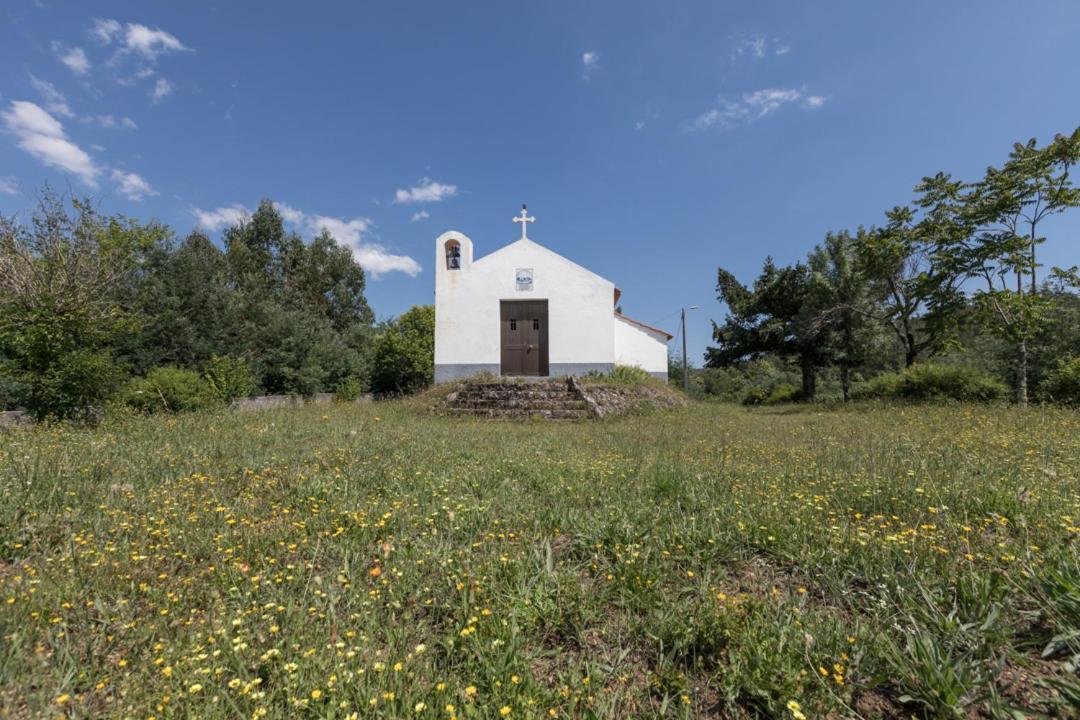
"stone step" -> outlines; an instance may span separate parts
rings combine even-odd
[[[491,401],[500,402],[519,401],[523,402],[542,401],[576,400],[580,399],[573,394],[564,392],[532,393],[495,393],[471,391],[461,391],[454,396],[457,401]]]
[[[450,416],[498,419],[523,419],[540,418],[550,420],[570,420],[587,419],[591,417],[588,411],[584,409],[544,409],[540,410],[523,408],[483,408],[449,407],[444,410]]]
[[[540,410],[549,409],[579,409],[583,410],[588,408],[587,403],[575,398],[543,399],[525,399],[509,398],[505,399],[493,398],[473,398],[465,399],[459,398],[448,404],[449,407],[472,408],[481,409],[485,408],[496,409],[503,408]]]

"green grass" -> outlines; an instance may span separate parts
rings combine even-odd
[[[1080,696],[1075,671],[1080,645],[1080,417],[1073,411],[977,406],[767,410],[700,404],[674,411],[591,423],[484,423],[432,416],[405,402],[131,419],[92,429],[57,427],[3,432],[0,441],[0,716],[25,717],[501,717],[779,717],[1008,716],[1012,707],[1064,717]]]

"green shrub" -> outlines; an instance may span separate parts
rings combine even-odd
[[[348,378],[338,383],[335,389],[335,399],[344,402],[354,402],[358,400],[363,392],[363,384],[358,378]]]
[[[753,386],[746,391],[741,400],[741,403],[746,406],[755,406],[763,404],[768,398],[769,394],[765,387]]]
[[[153,369],[143,378],[132,379],[120,393],[119,403],[138,412],[146,413],[163,412],[180,412],[201,409],[212,405],[218,399],[200,375],[194,371],[172,367],[159,367]]]
[[[610,372],[591,371],[586,375],[587,379],[600,381],[607,383],[630,386],[637,386],[655,381],[653,376],[641,367],[615,364]]]
[[[434,341],[435,311],[433,306],[415,306],[391,323],[379,336],[375,344],[371,385],[374,392],[380,395],[397,395],[417,392],[431,385],[434,379]]]
[[[1068,355],[1058,360],[1056,368],[1047,373],[1046,377],[1040,387],[1040,396],[1048,401],[1069,405],[1080,405],[1080,356]]]
[[[123,373],[114,363],[110,354],[104,350],[75,350],[52,358],[49,366],[25,382],[15,386],[17,403],[28,410],[35,419],[56,418],[87,420],[96,418],[123,379]],[[27,376],[16,376],[17,381]]]
[[[791,403],[799,401],[801,392],[799,388],[793,385],[785,383],[779,383],[772,388],[764,402],[767,405],[771,405]]]
[[[874,378],[855,389],[853,396],[860,399],[956,400],[961,401],[990,401],[1004,398],[1008,391],[1006,385],[970,367],[924,363],[915,365],[899,373],[885,373]]]
[[[256,388],[254,376],[248,365],[243,359],[234,357],[213,355],[204,370],[203,378],[210,393],[219,400],[228,403],[236,399],[250,396]]]

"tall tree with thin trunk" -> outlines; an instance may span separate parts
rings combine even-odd
[[[1070,136],[1059,136],[1045,148],[1038,148],[1035,140],[1016,145],[1002,169],[988,168],[984,178],[957,191],[946,182],[933,181],[927,185],[929,205],[952,229],[938,237],[937,254],[961,275],[979,282],[973,298],[977,309],[993,330],[1016,348],[1015,371],[1015,399],[1020,404],[1028,403],[1028,344],[1039,330],[1047,308],[1047,299],[1039,294],[1037,280],[1038,265],[1036,250],[1046,239],[1039,233],[1046,219],[1080,204],[1080,192],[1072,186],[1070,169],[1080,158],[1080,128]]]
[[[955,338],[958,310],[962,303],[962,297],[957,288],[958,278],[947,270],[934,254],[928,240],[927,225],[915,222],[916,210],[907,206],[897,206],[886,213],[887,223],[885,227],[860,233],[854,238],[859,270],[866,278],[879,302],[872,310],[880,322],[893,333],[903,349],[905,366],[910,368],[920,356],[934,356],[948,349]]]

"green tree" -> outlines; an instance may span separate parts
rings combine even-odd
[[[83,416],[101,406],[117,386],[122,374],[113,359],[112,342],[130,326],[131,318],[116,298],[116,288],[124,284],[141,251],[157,243],[166,231],[156,224],[142,225],[122,217],[102,218],[86,200],[71,200],[72,215],[54,192],[44,189],[29,228],[8,218],[0,218],[0,354],[3,373],[13,380],[21,395],[16,400],[37,418]]]
[[[1048,218],[1080,204],[1080,193],[1073,187],[1069,175],[1071,166],[1080,160],[1080,128],[1071,137],[1060,136],[1046,148],[1038,148],[1034,140],[1016,145],[1002,169],[989,168],[981,181],[960,188],[940,175],[925,182],[927,203],[940,221],[937,251],[960,276],[978,281],[973,297],[979,316],[1015,349],[1015,400],[1022,405],[1028,402],[1028,346],[1043,325],[1050,302],[1037,291],[1037,247],[1046,240],[1040,234],[1041,224]]]
[[[374,392],[381,395],[393,395],[417,392],[431,385],[434,379],[434,343],[435,311],[433,305],[415,306],[387,326],[378,337],[375,344],[371,385]]]
[[[802,309],[803,323],[819,326],[818,336],[828,361],[839,369],[843,400],[850,400],[852,371],[870,360],[873,355],[882,353],[882,328],[874,318],[880,313],[871,295],[871,283],[857,259],[856,248],[862,246],[873,232],[860,227],[854,237],[847,231],[827,234],[825,240],[810,253],[807,264],[809,272],[806,300]]]
[[[718,270],[717,298],[729,307],[723,326],[713,322],[713,337],[717,345],[706,350],[706,367],[716,368],[771,355],[797,360],[802,377],[801,398],[811,402],[816,396],[817,371],[827,358],[820,340],[826,325],[818,318],[803,312],[809,289],[809,270],[803,263],[779,268],[770,257],[766,259],[762,272],[755,281],[752,289],[743,285],[729,272],[722,268]]]
[[[878,320],[894,334],[903,349],[905,367],[911,367],[920,356],[933,357],[953,346],[957,327],[958,313],[963,304],[961,294],[958,290],[959,278],[947,270],[934,253],[926,232],[928,226],[915,223],[915,212],[911,207],[897,206],[886,213],[887,223],[884,228],[858,233],[855,243],[859,270],[871,285],[871,294],[877,299],[874,310]]]

